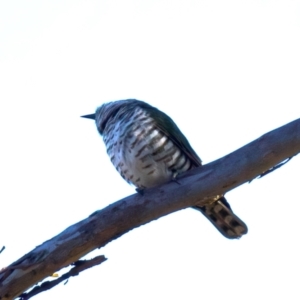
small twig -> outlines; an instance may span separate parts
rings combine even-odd
[[[0,251],[0,255],[5,249],[5,246],[3,246]]]
[[[266,175],[270,174],[272,172],[281,167],[291,160],[293,158],[291,157],[288,158],[282,162],[274,166],[261,174],[257,177],[259,179],[265,176]]]
[[[294,156],[292,156],[288,158],[282,162],[276,165],[265,171],[256,177],[255,177],[252,179],[247,182],[250,183],[255,179],[259,179],[269,174],[277,169],[281,167],[291,160]]]
[[[79,260],[72,264],[74,267],[68,272],[64,274],[57,279],[50,281],[46,281],[44,282],[39,286],[34,287],[31,291],[27,293],[23,293],[19,296],[19,300],[27,300],[40,293],[48,290],[52,288],[60,283],[65,280],[67,280],[64,284],[68,283],[68,278],[79,275],[79,273],[96,265],[98,265],[107,260],[104,255],[99,255],[101,256],[97,256],[92,259],[88,260]]]

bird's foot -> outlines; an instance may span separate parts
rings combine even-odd
[[[136,188],[136,192],[140,194],[140,195],[144,195],[144,188]]]
[[[172,177],[172,181],[178,183],[176,184],[181,185],[177,178],[178,174],[176,171],[174,171]]]

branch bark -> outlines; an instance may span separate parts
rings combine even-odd
[[[219,194],[224,194],[240,185],[253,179],[264,173],[281,162],[295,155],[300,152],[300,119],[296,120],[277,129],[265,134],[256,140],[233,152],[215,161],[186,173],[178,179],[180,184],[172,182],[156,188],[146,190],[143,195],[135,194],[118,201],[101,210],[95,212],[87,218],[69,227],[59,234],[36,248],[0,272],[0,300],[6,300],[15,298],[30,287],[61,269],[77,261],[81,257],[95,249],[102,247],[130,230],[178,210],[199,204],[209,197]]]

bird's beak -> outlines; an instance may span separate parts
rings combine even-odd
[[[80,117],[87,118],[95,120],[95,114],[96,113],[82,116]]]

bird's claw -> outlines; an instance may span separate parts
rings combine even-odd
[[[142,188],[136,188],[136,192],[140,194],[140,195],[144,195],[144,189]]]
[[[172,181],[178,183],[176,184],[180,185],[180,183],[177,178],[178,174],[175,170],[172,177]]]

